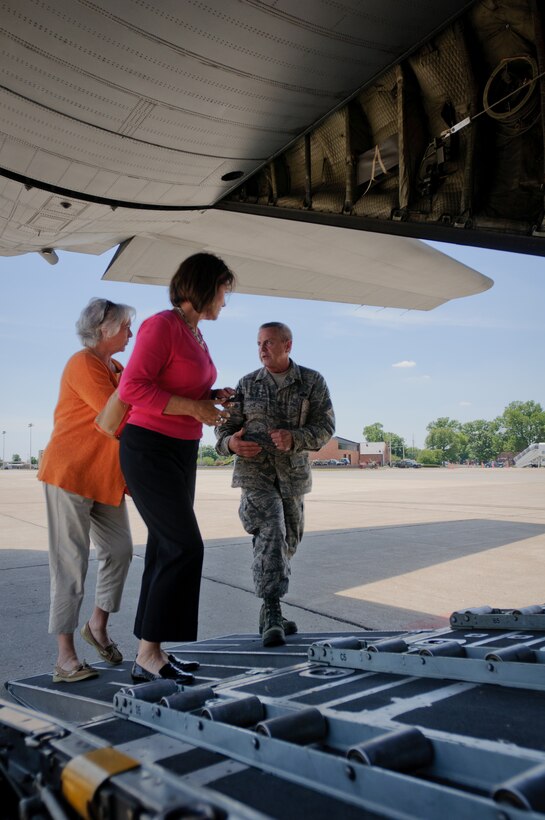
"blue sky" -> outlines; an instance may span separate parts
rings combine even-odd
[[[233,294],[218,321],[201,325],[219,372],[218,386],[234,385],[238,378],[259,365],[256,353],[257,326],[264,321],[281,320],[290,325],[294,333],[293,359],[322,372],[329,384],[337,416],[337,434],[359,442],[364,426],[377,421],[405,438],[407,444],[423,447],[428,422],[445,415],[463,422],[479,418],[492,419],[511,401],[532,399],[545,405],[543,380],[545,264],[542,258],[437,243],[433,246],[494,279],[496,285],[484,294],[453,301],[428,313]],[[80,347],[73,327],[80,311],[93,295],[133,305],[137,311],[136,328],[145,317],[168,306],[167,288],[100,281],[112,253],[100,257],[61,252],[59,264],[50,266],[36,254],[0,259],[0,431],[5,430],[6,460],[16,452],[27,460],[30,446],[29,426],[32,422],[32,451],[35,456],[49,438],[60,376],[67,358]],[[212,432],[206,429],[204,442],[212,443]],[[132,345],[119,358],[126,362]]]

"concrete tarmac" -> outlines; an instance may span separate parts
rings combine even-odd
[[[445,626],[453,610],[485,604],[505,608],[545,602],[545,469],[460,468],[359,470],[347,468],[315,469],[313,491],[306,500],[306,535],[292,563],[292,579],[283,606],[286,616],[297,621],[300,631],[349,631],[355,629],[409,629]],[[49,590],[46,511],[41,487],[32,471],[0,471],[0,610],[1,614],[0,681],[18,679],[51,670],[55,659],[55,639],[47,633]],[[260,601],[254,597],[251,573],[251,540],[242,529],[237,515],[239,491],[230,487],[231,471],[227,468],[203,468],[198,472],[196,512],[206,544],[201,599],[199,639],[236,633],[256,633]],[[132,627],[145,551],[146,529],[129,501],[135,551],[120,612],[111,617],[111,633],[128,659],[134,656],[136,648]],[[97,563],[92,550],[81,622],[91,613]],[[93,650],[78,637],[79,655],[94,663]]]

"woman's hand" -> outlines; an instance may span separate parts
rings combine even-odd
[[[230,414],[228,410],[216,407],[216,405],[222,402],[218,399],[213,399],[195,400],[183,397],[173,395],[169,400],[163,412],[167,415],[185,415],[193,417],[198,421],[209,426],[217,426],[229,418]]]
[[[230,413],[226,410],[215,406],[221,401],[217,398],[213,400],[197,400],[193,401],[194,409],[191,415],[196,419],[206,425],[214,427],[219,425],[229,418]]]

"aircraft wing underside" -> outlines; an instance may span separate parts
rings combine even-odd
[[[3,80],[0,89],[0,256],[39,252],[51,262],[59,250],[97,254],[121,245],[106,277],[164,284],[183,257],[202,248],[223,254],[236,266],[243,292],[425,309],[490,287],[492,281],[418,242],[427,239],[543,254],[543,69],[542,11],[535,0],[413,0],[377,0],[289,4],[286,0],[190,0],[166,2],[62,0],[50,5],[34,0],[6,0],[2,13]]]

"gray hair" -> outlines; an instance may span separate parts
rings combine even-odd
[[[259,330],[270,328],[275,328],[279,330],[282,340],[288,341],[292,341],[293,337],[291,329],[285,324],[281,322],[274,321],[265,323],[260,326]]]
[[[96,347],[102,338],[109,338],[118,333],[122,325],[131,322],[137,313],[133,307],[123,304],[114,303],[106,299],[96,297],[91,299],[87,306],[83,309],[76,325],[77,332],[84,347],[91,348]]]

